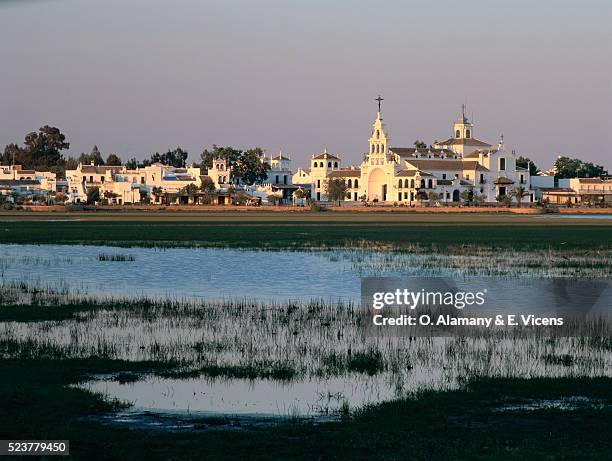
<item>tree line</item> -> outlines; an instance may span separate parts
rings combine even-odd
[[[148,159],[138,160],[133,157],[124,162],[117,154],[111,153],[104,157],[97,146],[93,146],[91,153],[82,153],[77,157],[65,157],[63,151],[69,149],[70,143],[66,140],[66,136],[56,127],[45,125],[36,132],[27,133],[22,147],[15,143],[8,144],[0,155],[0,164],[7,165],[13,164],[21,165],[26,169],[32,169],[40,171],[52,171],[61,177],[65,177],[65,171],[76,169],[80,163],[85,164],[116,166],[124,165],[129,169],[142,168],[156,163],[160,163],[178,168],[183,168],[187,166],[188,152],[180,147],[161,153],[157,152],[151,155]],[[247,184],[262,183],[266,178],[269,165],[260,161],[264,153],[262,149],[258,147],[246,150],[242,150],[231,147],[224,147],[213,145],[212,149],[205,149],[200,156],[200,162],[193,165],[205,169],[212,167],[213,159],[218,158],[226,159],[231,179],[238,179]]]

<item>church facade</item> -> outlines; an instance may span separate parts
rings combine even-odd
[[[516,166],[516,153],[505,149],[503,139],[495,146],[474,137],[474,125],[465,115],[465,111],[452,126],[452,136],[442,141],[436,141],[429,147],[393,147],[382,119],[380,105],[368,141],[368,150],[359,166],[346,168],[342,167],[340,157],[326,152],[312,156],[310,170],[298,169],[299,178],[294,176],[294,182],[311,184],[312,199],[326,201],[327,182],[333,179],[342,179],[347,185],[347,195],[345,201],[360,201],[408,204],[426,200],[444,203],[467,201],[496,202],[505,196],[526,203],[534,200],[528,169]]]

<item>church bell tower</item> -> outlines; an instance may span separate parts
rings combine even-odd
[[[376,100],[378,103],[378,109],[377,116],[373,124],[373,128],[369,142],[369,156],[379,156],[384,157],[387,152],[389,139],[382,120],[381,111],[381,103],[384,99],[379,95]]]

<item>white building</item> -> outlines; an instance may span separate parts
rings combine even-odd
[[[522,195],[522,202],[534,201],[528,169],[516,166],[516,153],[505,149],[503,138],[496,147],[486,142],[474,138],[474,124],[463,114],[452,126],[452,137],[440,142],[434,142],[430,148],[392,147],[379,109],[373,125],[368,143],[368,152],[364,154],[362,164],[357,168],[342,168],[339,156],[328,154],[326,150],[321,154],[312,156],[310,170],[298,170],[300,177],[294,179],[308,180],[312,187],[314,200],[327,200],[326,183],[331,179],[343,179],[348,187],[346,201],[358,201],[363,197],[370,202],[409,204],[436,196],[439,202],[459,202],[466,196],[486,202],[494,202],[503,197],[511,197],[516,202],[519,191]]]
[[[83,203],[87,201],[87,191],[96,187],[100,193],[100,197],[108,199],[109,203],[117,204],[140,203],[145,196],[149,197],[153,202],[160,202],[162,195],[175,195],[186,186],[192,184],[199,188],[202,178],[199,167],[181,168],[159,164],[155,164],[129,171],[125,166],[100,166],[79,164],[76,170],[66,170],[66,176],[68,187],[68,201],[72,203]],[[159,191],[159,195],[154,194]]]

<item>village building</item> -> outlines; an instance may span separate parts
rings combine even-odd
[[[556,187],[544,187],[540,189],[542,200],[548,203],[559,205],[567,205],[569,206],[581,204],[608,206],[612,206],[612,179],[592,178],[571,178],[569,179],[559,179]]]
[[[130,204],[139,203],[147,196],[152,203],[161,203],[163,196],[175,196],[172,201],[181,202],[176,196],[182,189],[191,184],[198,188],[201,184],[200,169],[195,167],[187,168],[180,168],[156,163],[151,165],[130,170],[123,166],[100,166],[79,164],[75,170],[66,170],[66,177],[68,188],[68,201],[72,203],[86,203],[89,190],[97,188],[102,199],[106,199],[110,204]]]
[[[50,195],[57,190],[56,174],[48,171],[39,171],[23,169],[21,165],[0,165],[0,195],[7,196],[9,201],[14,201],[16,197],[31,199],[39,198],[44,201],[47,202]]]

